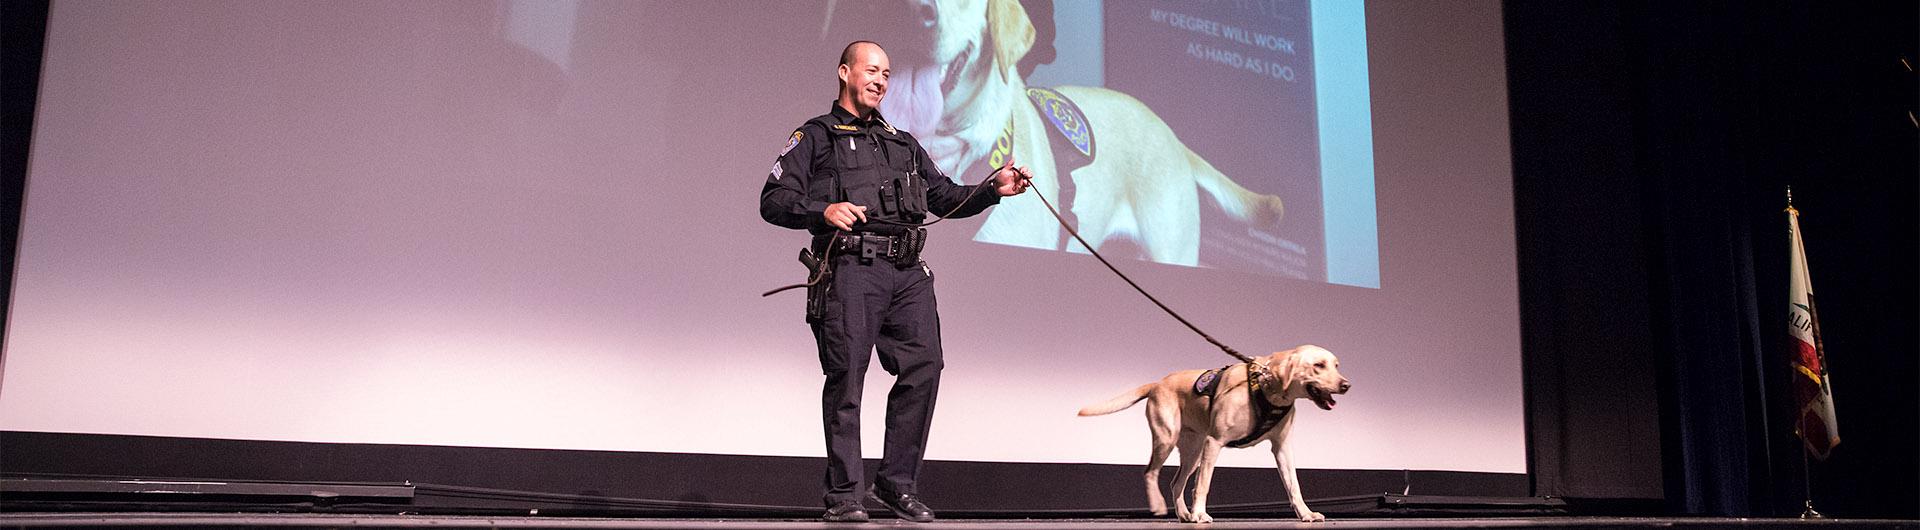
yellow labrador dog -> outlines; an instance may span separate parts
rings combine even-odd
[[[1031,169],[1033,188],[1049,197],[1060,197],[1061,175],[1048,139],[1051,127],[1029,101],[1029,90],[1016,65],[1034,44],[1035,30],[1019,0],[910,0],[934,34],[930,65],[895,64],[889,96],[881,109],[897,126],[920,133],[923,146],[942,168],[961,170],[987,158],[997,142],[1010,142],[1011,156]],[[1199,253],[1200,203],[1197,190],[1206,190],[1229,216],[1265,229],[1278,225],[1285,211],[1279,197],[1252,192],[1228,178],[1188,148],[1154,112],[1132,96],[1104,88],[1065,86],[1052,89],[1082,110],[1085,122],[1098,128],[1099,146],[1089,165],[1070,171],[1076,194],[1070,210],[1078,220],[1078,230],[1096,249],[1111,238],[1132,238],[1154,262],[1197,266]],[[1008,199],[992,211],[975,238],[979,241],[1058,250],[1062,244],[1060,227],[1038,199]]]
[[[1178,447],[1181,463],[1172,487],[1178,517],[1184,522],[1207,523],[1213,520],[1205,511],[1212,471],[1220,450],[1225,446],[1248,447],[1268,440],[1296,516],[1303,522],[1324,521],[1324,515],[1310,510],[1303,499],[1287,439],[1294,417],[1294,401],[1305,398],[1326,411],[1337,405],[1333,395],[1345,393],[1352,384],[1339,373],[1339,360],[1324,347],[1305,345],[1218,370],[1184,370],[1079,411],[1080,416],[1104,415],[1122,410],[1145,398],[1148,403],[1146,414],[1152,438],[1152,451],[1144,476],[1151,513],[1164,516],[1167,509],[1158,485],[1159,473],[1171,451]],[[1191,509],[1185,501],[1184,491],[1190,477],[1196,476]],[[1213,395],[1202,394],[1203,387]]]

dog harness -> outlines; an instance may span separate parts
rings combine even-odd
[[[1083,112],[1072,101],[1056,91],[1044,88],[1030,87],[1025,90],[1029,101],[1050,126],[1047,136],[1050,151],[1054,154],[1062,221],[1078,226],[1071,207],[1075,194],[1074,182],[1066,176],[1072,171],[1091,164],[1097,152],[1093,131]],[[1014,122],[1011,116],[988,154],[987,163],[994,168],[1002,167],[1013,155]],[[1068,242],[1063,234],[1059,246],[1066,249]]]
[[[1276,406],[1266,399],[1262,390],[1260,381],[1264,372],[1256,362],[1247,364],[1249,399],[1256,422],[1253,429],[1247,436],[1226,443],[1228,447],[1243,448],[1251,446],[1259,441],[1291,412],[1291,406]],[[1218,369],[1208,370],[1198,377],[1193,386],[1194,393],[1208,398],[1210,409],[1226,370],[1231,369],[1233,364]]]

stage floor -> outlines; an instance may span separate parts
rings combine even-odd
[[[143,513],[0,513],[0,528],[238,528],[448,528],[579,529],[839,529],[924,526],[953,529],[1093,530],[1203,528],[1223,530],[1265,528],[1367,529],[1378,528],[1591,528],[1622,529],[1647,528],[1829,528],[1920,529],[1920,521],[1880,520],[1815,520],[1736,518],[1626,518],[1580,517],[1343,519],[1311,524],[1279,519],[1224,519],[1209,525],[1187,525],[1168,519],[1003,519],[943,520],[925,525],[884,518],[865,523],[828,523],[812,520],[736,519],[663,519],[459,516],[290,514]]]

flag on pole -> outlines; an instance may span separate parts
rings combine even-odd
[[[1808,452],[1823,461],[1839,442],[1833,402],[1811,285],[1798,220],[1798,211],[1789,204],[1785,211],[1788,215],[1790,243],[1789,329],[1794,349],[1792,363],[1794,371],[1792,388],[1795,394],[1796,432],[1802,439]]]

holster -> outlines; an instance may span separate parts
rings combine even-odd
[[[831,276],[833,272],[831,266],[822,267],[818,257],[810,249],[802,248],[799,255],[799,261],[807,267],[810,284],[807,289],[806,321],[810,323],[818,323],[823,319],[826,304],[826,298],[832,284]]]

